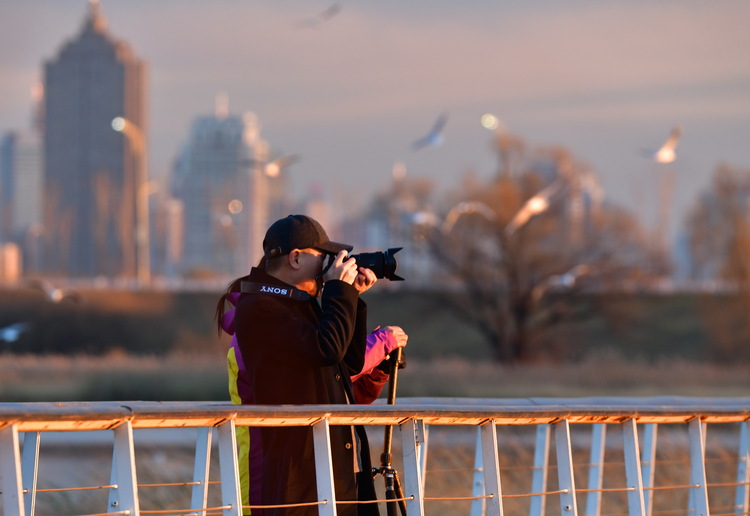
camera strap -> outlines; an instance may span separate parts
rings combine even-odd
[[[306,301],[310,300],[312,296],[300,290],[290,286],[282,286],[271,285],[257,282],[243,281],[242,280],[240,290],[243,293],[257,293],[266,294],[289,298],[302,301]]]
[[[325,266],[315,278],[318,283],[322,285],[322,278],[325,273],[331,268],[335,260],[336,256],[331,254],[327,254],[328,258],[328,262]]]

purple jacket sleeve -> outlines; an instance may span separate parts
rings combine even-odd
[[[389,378],[388,374],[376,368],[388,355],[392,351],[397,347],[397,342],[394,336],[387,330],[381,328],[377,328],[367,336],[365,363],[361,372],[352,377],[355,401],[360,404],[369,404],[378,398]]]

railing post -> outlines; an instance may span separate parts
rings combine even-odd
[[[217,427],[218,438],[219,442],[219,454],[221,489],[222,505],[230,507],[223,509],[222,516],[241,516],[243,511],[241,497],[238,468],[235,426],[234,420],[230,420]]]
[[[698,416],[689,423],[689,440],[691,471],[690,477],[692,485],[698,486],[690,489],[692,495],[691,502],[695,511],[695,516],[709,516],[708,501],[705,467],[705,453],[704,426]]]
[[[481,425],[482,443],[482,451],[485,493],[493,497],[486,499],[486,516],[502,516],[503,512],[502,495],[501,483],[499,469],[498,446],[496,424],[493,419]]]
[[[548,424],[540,424],[536,426],[536,433],[531,493],[542,493],[546,491],[549,466],[549,456],[550,434],[551,426]],[[530,516],[542,516],[545,514],[546,500],[546,495],[532,496],[530,504]]]
[[[481,427],[477,426],[475,442],[475,450],[474,465],[472,479],[472,497],[475,497],[471,504],[470,516],[483,516],[485,511],[485,500],[479,497],[485,495],[484,473],[482,453]]]
[[[20,454],[20,450],[17,425],[13,424],[0,429],[0,476],[2,476],[2,493],[4,513],[7,516],[24,516],[24,500],[22,496],[22,478]]]
[[[749,509],[749,501],[750,487],[747,482],[750,482],[750,449],[750,420],[740,424],[740,435],[738,457],[737,476],[736,480],[738,485],[735,492],[735,513],[747,513]]]
[[[606,434],[606,424],[592,424],[592,432],[589,471],[587,489],[592,490],[587,493],[585,516],[599,516],[601,509],[601,490],[603,483],[603,470]]]
[[[555,431],[559,489],[563,491],[560,495],[561,516],[577,516],[577,505],[576,501],[572,451],[569,424],[567,418],[555,423]]]
[[[658,425],[655,423],[644,424],[644,438],[641,463],[642,467],[642,475],[644,491],[644,506],[647,516],[651,516],[653,508],[653,494],[650,488],[654,488],[654,482],[656,463],[656,448]]]
[[[117,486],[117,450],[116,446],[113,446],[112,458],[110,476],[110,486],[115,486],[109,489],[107,506],[109,512],[113,512],[119,510],[120,504],[119,490]]]
[[[34,516],[35,509],[38,471],[38,464],[40,440],[40,432],[26,432],[24,435],[24,443],[22,455],[22,486],[24,494],[24,505],[27,516]]]
[[[417,420],[417,427],[418,435],[422,435],[422,444],[419,448],[420,456],[419,454],[420,476],[422,483],[422,491],[424,494],[425,488],[427,459],[429,435],[429,426],[424,423],[424,420]]]
[[[313,434],[316,477],[318,500],[327,502],[318,506],[318,514],[321,516],[336,516],[336,503],[331,454],[331,446],[328,420],[325,417],[313,425]]]
[[[202,427],[197,430],[193,479],[194,485],[192,486],[190,510],[204,509],[207,507],[208,487],[210,464],[211,452],[212,432],[210,427]]]
[[[622,424],[623,433],[624,453],[627,487],[632,490],[628,490],[628,508],[629,516],[645,516],[645,510],[643,494],[643,485],[641,473],[640,455],[636,419],[630,418]]]
[[[114,429],[114,437],[113,470],[116,475],[117,483],[117,490],[119,497],[119,506],[116,510],[125,511],[129,511],[129,516],[139,516],[140,512],[137,485],[132,421],[126,421]]]
[[[402,438],[402,446],[404,474],[404,484],[403,488],[404,496],[408,498],[414,497],[406,500],[407,515],[424,516],[424,501],[422,475],[420,468],[420,449],[423,438],[420,433],[420,429],[417,420],[410,419],[400,425],[400,429]]]

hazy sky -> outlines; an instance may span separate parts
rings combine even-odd
[[[478,123],[483,112],[494,113],[532,146],[565,145],[599,174],[609,199],[642,214],[655,211],[659,176],[665,171],[641,155],[642,148],[657,148],[677,122],[684,128],[677,161],[672,167],[677,177],[672,229],[680,224],[686,208],[706,185],[718,162],[750,169],[750,8],[748,0],[653,0],[477,1],[397,0],[331,2],[312,0],[103,0],[103,11],[113,36],[128,41],[136,54],[149,63],[151,169],[154,175],[166,175],[196,116],[213,112],[216,93],[228,93],[231,113],[255,112],[263,124],[263,134],[276,152],[302,156],[290,170],[298,194],[317,184],[337,200],[343,191],[349,204],[363,204],[371,192],[387,188],[395,162],[404,162],[409,176],[434,178],[443,190],[458,185],[460,176],[470,169],[483,178],[493,175],[497,163],[489,145],[493,135]],[[26,128],[30,117],[29,89],[42,75],[42,62],[55,56],[64,42],[78,34],[88,7],[85,0],[0,0],[0,131]],[[409,144],[424,135],[442,112],[449,113],[443,146],[412,152]],[[335,16],[312,27],[307,22],[336,4],[341,8]]]

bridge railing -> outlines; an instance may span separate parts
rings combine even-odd
[[[396,405],[346,406],[237,406],[226,403],[170,402],[27,403],[0,403],[0,468],[3,515],[31,516],[35,514],[40,443],[46,432],[112,431],[113,458],[110,484],[97,487],[110,490],[106,507],[91,508],[86,515],[128,515],[153,514],[192,515],[217,514],[238,516],[242,514],[235,429],[239,426],[311,426],[314,438],[318,499],[314,502],[320,515],[335,516],[337,504],[349,502],[335,499],[329,433],[330,425],[396,426],[399,430],[403,493],[407,515],[425,515],[425,503],[439,499],[425,497],[426,456],[431,426],[473,426],[477,428],[473,489],[467,514],[501,516],[510,497],[529,497],[529,516],[543,516],[550,510],[564,516],[578,516],[578,498],[585,495],[585,515],[600,516],[602,492],[621,491],[627,495],[627,515],[652,516],[654,493],[659,489],[683,489],[688,492],[687,503],[667,512],[707,516],[711,513],[737,516],[749,514],[750,474],[749,470],[750,398],[667,398],[507,399],[400,399]],[[141,510],[133,433],[135,429],[169,429],[197,428],[190,499],[183,509],[161,511]],[[526,493],[503,494],[500,470],[498,426],[525,426],[534,428],[531,490]],[[734,490],[733,505],[716,510],[712,507],[706,470],[706,434],[719,424],[724,432],[728,424],[736,434],[736,451],[731,467],[734,480],[721,486]],[[655,485],[657,430],[661,425],[686,426],[689,482],[678,486]],[[615,427],[621,431],[625,482],[618,486],[603,488],[606,429]],[[577,488],[571,429],[577,425],[588,425],[591,430],[585,439],[590,453],[586,489]],[[217,437],[221,504],[208,507],[209,474],[214,433]],[[556,471],[557,487],[549,491],[547,485],[551,472]],[[557,498],[559,510],[546,504],[549,498]],[[550,449],[555,450],[556,466],[550,464]]]

